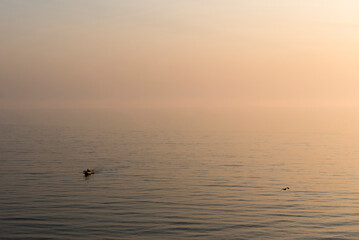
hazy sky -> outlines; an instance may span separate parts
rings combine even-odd
[[[359,0],[195,0],[67,0],[0,0],[0,108],[115,108],[158,107],[182,108],[193,107],[293,106],[347,106],[359,107]]]

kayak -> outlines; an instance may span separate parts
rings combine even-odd
[[[89,170],[91,171],[84,170],[83,172],[85,176],[89,176],[90,175],[95,174],[94,170]]]

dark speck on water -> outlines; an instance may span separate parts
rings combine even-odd
[[[359,201],[358,162],[359,154],[356,137],[351,135],[297,134],[225,132],[105,131],[90,129],[77,129],[56,127],[0,125],[0,181],[0,239],[359,239]],[[99,168],[102,172],[86,178],[79,173],[88,167]],[[282,193],[277,189],[289,190],[282,185],[295,186],[295,190]]]

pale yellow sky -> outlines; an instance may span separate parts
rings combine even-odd
[[[48,1],[44,0],[23,1],[13,0],[0,0],[0,108],[128,108],[149,107],[190,108],[194,107],[221,108],[262,106],[277,107],[359,107],[359,46],[359,0],[295,0],[291,1],[194,0],[171,1],[167,0],[135,0],[129,1],[107,0],[100,1],[88,0],[69,1],[59,0]]]

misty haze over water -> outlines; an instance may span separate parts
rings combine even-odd
[[[14,109],[0,110],[0,124],[36,125],[63,126],[98,128],[120,129],[125,130],[186,130],[231,131],[269,132],[296,133],[300,133],[304,132],[309,133],[317,132],[328,133],[358,133],[359,109],[353,108],[319,108],[259,107],[254,108],[236,108],[230,109],[210,108],[206,109],[202,108],[173,108],[121,109]]]
[[[96,0],[56,1],[0,0],[0,239],[255,239],[359,239],[358,165],[359,153],[359,95],[358,46],[359,1],[297,0],[286,1],[190,0],[173,1],[163,0]],[[84,177],[84,169],[94,169],[94,175]]]

